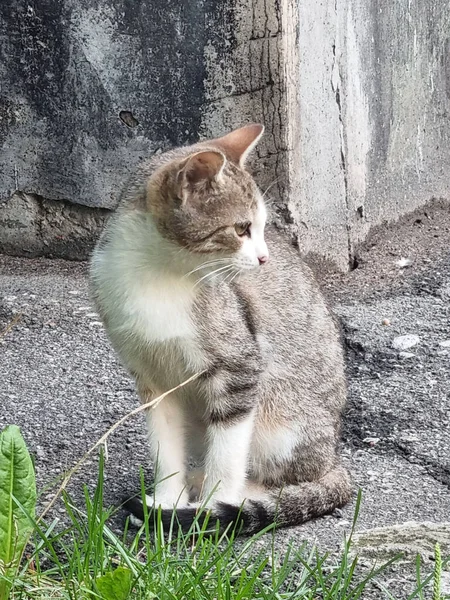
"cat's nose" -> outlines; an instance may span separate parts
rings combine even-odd
[[[260,265],[267,263],[269,259],[268,255],[261,255],[263,256],[259,256],[258,259]]]

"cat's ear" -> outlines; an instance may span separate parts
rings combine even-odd
[[[190,189],[200,183],[204,183],[209,184],[215,181],[219,181],[227,159],[221,151],[208,150],[195,153],[186,159],[180,166],[177,176],[177,195],[183,202],[185,201]]]
[[[242,167],[243,167],[248,156],[264,133],[264,126],[260,124],[251,124],[235,130],[224,136],[216,140],[219,147],[223,149],[229,158],[235,163]]]

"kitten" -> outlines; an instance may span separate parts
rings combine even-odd
[[[151,158],[137,169],[123,192],[120,204],[96,247],[91,264],[91,281],[95,301],[113,346],[135,380],[141,400],[145,403],[200,371],[201,376],[148,411],[151,448],[157,476],[154,498],[148,498],[149,506],[162,506],[163,521],[169,520],[175,506],[181,526],[188,528],[197,512],[197,500],[211,508],[211,520],[225,526],[240,519],[244,532],[255,532],[276,520],[279,527],[299,524],[343,506],[351,496],[350,479],[338,456],[341,416],[346,397],[343,355],[336,327],[309,268],[301,260],[296,250],[274,230],[265,231],[266,211],[261,193],[245,167],[246,158],[264,132],[261,125],[248,125],[218,139],[175,150]],[[202,467],[193,485],[187,472],[189,457]],[[142,519],[143,507],[135,502],[129,505]]]

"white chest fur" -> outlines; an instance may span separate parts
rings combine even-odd
[[[126,219],[122,219],[112,232],[109,243],[95,252],[92,264],[92,274],[98,300],[105,316],[110,335],[117,343],[118,347],[127,348],[128,353],[140,354],[142,346],[165,345],[176,346],[180,349],[187,363],[196,370],[202,366],[203,361],[193,316],[193,306],[195,299],[194,283],[182,275],[173,273],[161,260],[163,253],[159,236],[152,224],[151,220],[131,216]],[[131,343],[131,339],[136,340],[137,346]]]
[[[152,280],[150,276],[146,281],[135,282],[133,286],[128,290],[127,297],[123,309],[130,322],[134,322],[134,327],[139,327],[140,333],[150,343],[160,343],[175,339],[192,340],[196,339],[195,327],[192,318],[192,307],[194,299],[192,288],[185,282],[167,278],[160,278]]]

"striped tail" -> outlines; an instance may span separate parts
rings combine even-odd
[[[200,528],[215,529],[218,521],[221,531],[233,529],[240,534],[253,534],[273,524],[280,528],[299,525],[315,518],[331,513],[335,509],[343,506],[350,500],[352,492],[349,474],[344,468],[339,466],[325,475],[320,480],[285,486],[284,488],[267,490],[258,497],[246,499],[241,506],[219,502],[207,510],[192,506],[174,509],[161,509],[161,519],[165,530],[173,523],[178,523],[183,532],[191,531],[194,521]],[[124,502],[124,507],[140,522],[144,521],[144,510],[141,500],[133,498]],[[148,513],[152,514],[150,507]]]

